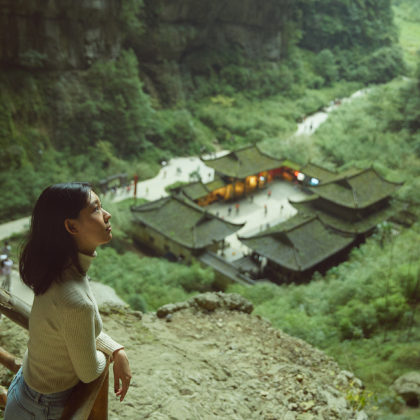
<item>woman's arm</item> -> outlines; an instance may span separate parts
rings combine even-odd
[[[69,354],[71,360],[76,374],[82,382],[87,383],[91,382],[101,375],[106,366],[106,359],[104,354],[96,349],[94,318],[94,307],[87,304],[86,304],[65,311],[63,317],[63,334]]]
[[[124,347],[110,338],[107,334],[102,331],[98,336],[96,339],[96,348],[99,350],[112,357],[114,352],[120,349],[123,349]]]

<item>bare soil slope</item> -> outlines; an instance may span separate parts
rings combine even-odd
[[[133,377],[129,391],[122,404],[114,395],[112,373],[109,387],[110,399],[109,406],[110,420],[129,419],[172,420],[233,420],[268,419],[290,420],[367,419],[366,413],[352,410],[340,389],[345,390],[350,380],[362,387],[359,380],[353,378],[350,372],[341,372],[333,359],[299,339],[290,336],[272,327],[269,321],[252,315],[252,304],[237,294],[207,293],[195,297],[187,302],[162,307],[158,311],[145,314],[115,307],[100,307],[105,331],[117,341],[124,345],[129,356]],[[6,319],[0,326],[0,345],[16,355],[23,355],[26,345],[27,333]],[[5,374],[3,381],[8,381]]]

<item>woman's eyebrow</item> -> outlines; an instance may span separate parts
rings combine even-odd
[[[97,200],[93,201],[90,205],[90,207],[95,207],[96,205],[100,205],[100,204],[99,200]]]

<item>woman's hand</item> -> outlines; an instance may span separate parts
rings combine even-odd
[[[132,376],[129,365],[129,363],[126,352],[122,348],[114,352],[110,362],[114,362],[113,370],[114,376],[114,391],[117,397],[120,397],[120,402],[122,402],[128,390]],[[120,379],[123,386],[120,389]]]

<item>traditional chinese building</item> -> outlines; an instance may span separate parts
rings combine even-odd
[[[325,168],[311,162],[308,163],[301,167],[299,171],[304,177],[299,177],[302,182],[306,185],[316,185],[322,182],[327,182],[337,177],[337,173],[329,170]]]
[[[233,224],[213,215],[180,194],[173,195],[135,207],[131,208],[133,219],[133,239],[138,242],[152,249],[159,254],[188,262],[202,253],[206,250],[217,252],[226,237],[242,228],[245,224]]]
[[[296,179],[295,172],[299,170],[300,165],[286,159],[277,159],[264,154],[255,144],[232,152],[222,157],[214,159],[202,160],[206,165],[214,169],[216,174],[215,185],[207,184],[202,184],[214,194],[211,198],[200,197],[204,203],[208,203],[217,199],[232,200],[239,198],[256,190],[263,187],[274,179],[281,177],[290,180]]]
[[[400,210],[401,205],[392,202],[391,195],[404,184],[387,181],[383,178],[372,168],[357,170],[353,169],[328,181],[323,182],[318,185],[309,187],[309,191],[314,193],[306,199],[298,202],[292,200],[288,200],[298,211],[300,215],[317,216],[326,225],[344,233],[356,233],[360,234],[368,232],[374,228],[380,223],[392,217],[394,213]]]
[[[182,192],[187,198],[201,206],[206,206],[214,201],[220,200],[224,200],[226,195],[227,186],[223,179],[219,176],[215,174],[214,181],[205,184],[201,181],[194,182],[189,184],[174,188],[172,191],[176,193]]]
[[[225,290],[228,284],[234,282],[246,285],[255,283],[246,276],[233,264],[225,260],[217,254],[219,248],[224,249],[224,241],[226,237],[238,231],[245,224],[234,224],[223,220],[209,213],[181,194],[173,195],[135,207],[131,207],[133,219],[133,227],[132,234],[134,241],[153,250],[158,254],[165,256],[168,260],[189,263],[194,258],[204,266],[209,266],[214,270],[215,276],[213,287],[219,290]]]
[[[259,265],[262,258],[266,258],[267,262],[261,277],[266,277],[278,283],[300,282],[308,279],[316,271],[322,271],[331,267],[334,263],[338,263],[347,253],[355,240],[355,235],[347,234],[336,231],[328,226],[317,216],[306,216],[296,215],[287,221],[256,235],[247,238],[239,237],[240,241],[254,251],[248,258]]]

